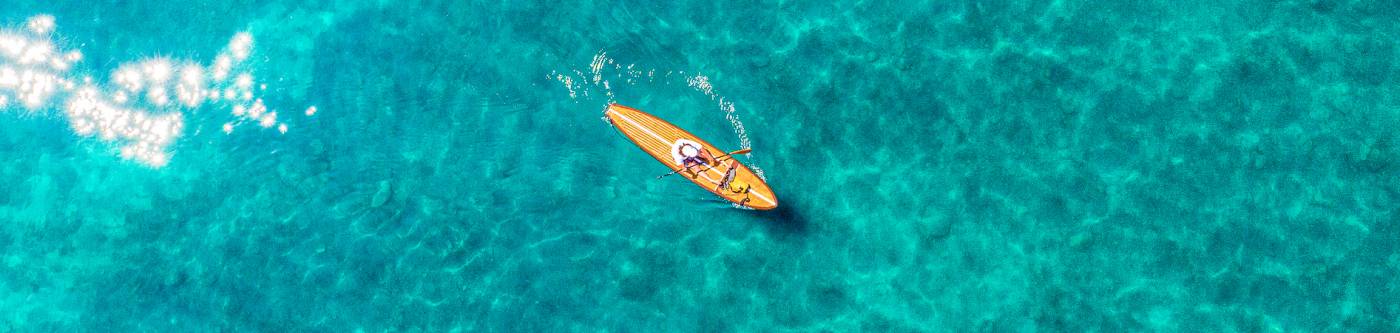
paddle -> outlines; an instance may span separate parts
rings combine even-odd
[[[746,154],[752,151],[749,147],[744,149],[738,150],[716,157],[714,162],[704,170],[701,170],[701,172],[707,171],[715,165],[716,165],[725,158],[735,154]],[[678,173],[683,170],[687,170],[685,168],[681,168],[681,169],[673,171],[669,173],[656,177],[656,179],[661,179],[668,176]]]

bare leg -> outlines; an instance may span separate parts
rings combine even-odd
[[[733,160],[730,160],[726,168],[722,169],[721,174],[727,174],[731,170],[735,168],[737,161]],[[722,182],[715,187],[716,191],[723,190],[726,184]]]
[[[692,168],[698,166],[698,164],[691,162],[686,162],[683,166],[683,168],[684,172],[690,175],[690,178],[694,178],[698,177],[698,173],[693,170]]]
[[[708,165],[713,166],[717,166],[718,162],[714,156],[714,155],[710,153],[707,149],[700,149],[700,157],[706,161]]]

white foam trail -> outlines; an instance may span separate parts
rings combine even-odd
[[[186,124],[184,114],[203,107],[231,109],[232,117],[221,127],[225,133],[232,133],[235,126],[252,122],[264,128],[275,128],[283,134],[288,130],[287,123],[279,123],[276,110],[268,110],[261,100],[255,97],[254,80],[248,65],[244,62],[252,51],[252,35],[246,32],[237,33],[211,65],[206,66],[190,60],[155,57],[119,65],[111,76],[112,82],[106,86],[94,83],[92,77],[72,72],[72,65],[82,60],[82,53],[76,50],[64,52],[58,48],[50,34],[55,28],[53,15],[39,15],[29,19],[26,31],[0,31],[0,111],[10,109],[12,99],[32,114],[43,114],[54,108],[62,108],[72,130],[79,135],[118,145],[121,157],[155,168],[165,166],[173,155],[169,148],[182,134]],[[236,78],[233,82],[226,81],[230,75]],[[305,114],[315,114],[314,107]]]
[[[632,64],[622,65],[609,56],[603,50],[593,56],[587,73],[576,70],[569,73],[552,72],[546,77],[562,84],[568,92],[570,99],[579,102],[581,98],[588,98],[591,90],[600,90],[606,98],[606,103],[616,103],[611,83],[608,78],[615,78],[628,85],[632,85],[644,79],[648,82],[653,82],[658,78],[658,70]],[[701,74],[686,75],[684,71],[666,71],[659,76],[664,79],[671,79],[674,73],[683,78],[686,85],[709,98],[725,115],[726,120],[729,121],[733,132],[739,140],[740,149],[750,149],[751,145],[745,126],[736,113],[736,108],[733,102],[717,92],[709,77]],[[766,179],[762,170],[751,162],[746,163],[761,178]]]
[[[724,112],[726,118],[731,124],[731,128],[740,141],[740,149],[746,149],[751,148],[751,144],[748,137],[745,127],[735,114],[735,108],[733,103],[723,96],[715,93],[708,77],[697,73],[696,75],[687,79],[687,83],[693,88],[703,93],[718,104],[720,110]]]

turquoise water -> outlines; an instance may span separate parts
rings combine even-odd
[[[83,55],[65,71],[0,56],[0,66],[39,67],[78,88],[60,87],[31,106],[0,79],[0,158],[0,331],[610,331],[614,332],[693,331],[1052,331],[1396,331],[1400,319],[1397,246],[1400,101],[1396,83],[1400,8],[1388,2],[1316,0],[1234,2],[743,2],[611,3],[271,1],[17,2],[0,7],[2,31]],[[738,210],[679,178],[653,180],[667,171],[600,119],[610,100],[657,114],[727,149],[753,148],[742,161],[763,170],[783,206],[770,212]],[[71,104],[88,84],[113,104],[179,118],[178,137],[163,142],[150,136],[83,132],[82,119]],[[153,58],[195,66],[200,88],[245,89],[188,105],[157,103],[150,81],[121,105],[125,65],[143,74]],[[239,58],[239,36],[251,36],[251,50],[226,79],[215,79],[220,57]],[[278,115],[265,125],[251,113],[254,99]],[[235,87],[238,72],[255,78],[246,88]]]

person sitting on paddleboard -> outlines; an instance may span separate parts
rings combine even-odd
[[[707,150],[689,143],[683,143],[678,146],[679,153],[682,158],[682,166],[684,170],[690,174],[693,179],[699,174],[690,168],[694,167],[703,167],[710,166],[716,160],[711,153]]]

